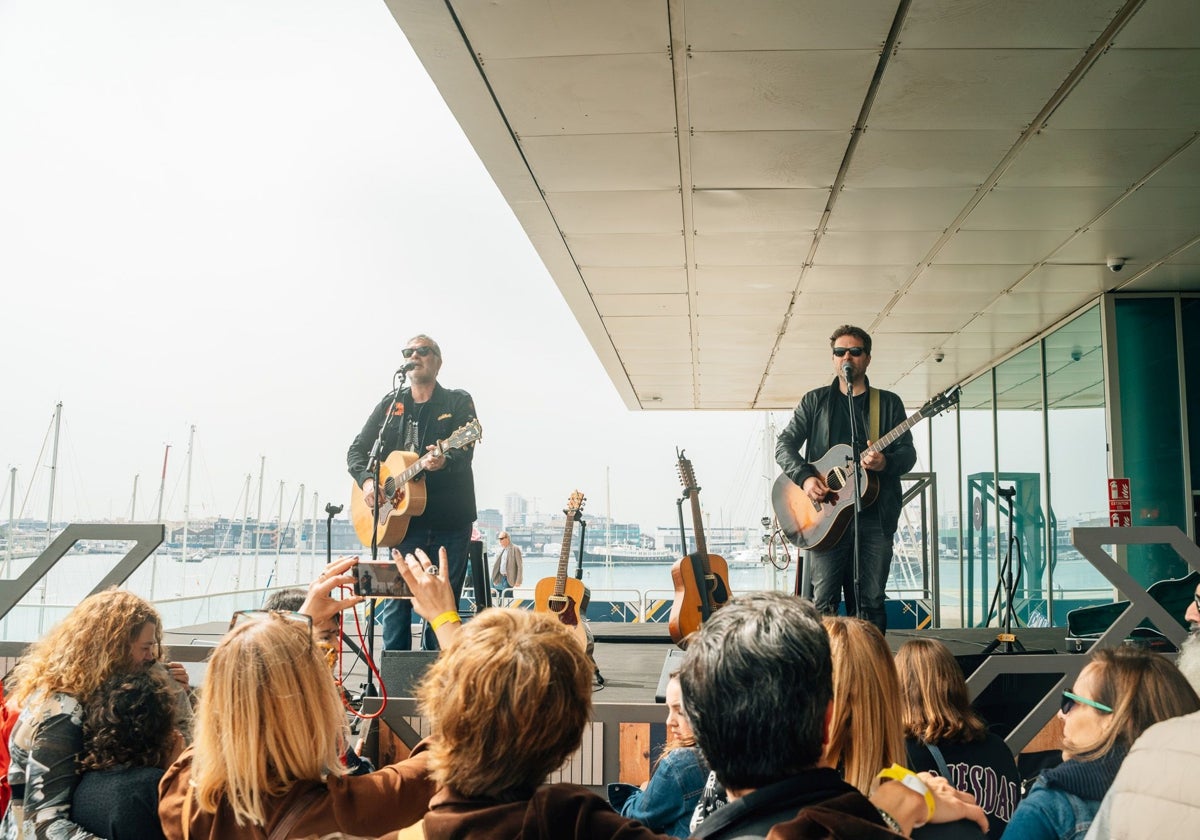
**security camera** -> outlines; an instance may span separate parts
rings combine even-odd
[[[944,361],[945,357],[944,352],[938,351],[933,354],[933,358],[936,363],[940,363]]]
[[[1082,356],[1082,352],[1080,348],[1073,348],[1070,353],[1070,357],[1072,361],[1077,362],[1081,360]]]
[[[1122,257],[1109,257],[1106,262],[1108,269],[1115,273],[1122,270],[1126,263],[1126,259]]]

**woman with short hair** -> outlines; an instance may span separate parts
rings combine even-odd
[[[423,821],[423,836],[432,840],[488,838],[567,840],[571,838],[645,840],[663,837],[615,813],[605,800],[580,785],[544,783],[578,749],[590,716],[593,666],[579,642],[553,615],[497,608],[481,611],[432,665],[417,690],[420,711],[430,727],[429,770],[440,788]]]
[[[1094,651],[1069,692],[1064,692],[1060,712],[1064,733],[1063,763],[1042,774],[1016,809],[1003,836],[1007,840],[1067,840],[1084,837],[1128,750],[1143,732],[1157,722],[1200,710],[1200,698],[1175,666],[1160,655],[1130,645]]]

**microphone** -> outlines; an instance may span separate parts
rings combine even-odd
[[[406,373],[416,367],[416,361],[411,360],[404,363],[396,372],[397,374]]]
[[[842,373],[847,383],[852,382],[853,370],[853,364],[847,361],[842,366]]]

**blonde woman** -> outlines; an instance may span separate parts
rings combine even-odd
[[[11,759],[8,776],[13,788],[12,805],[0,823],[0,836],[6,840],[21,836],[43,840],[84,840],[94,837],[71,820],[71,801],[78,782],[78,763],[83,750],[83,703],[110,677],[118,673],[147,669],[163,657],[160,615],[147,601],[125,590],[109,589],[87,597],[41,640],[34,643],[13,670],[8,680],[7,697],[22,710],[10,739]],[[177,663],[170,664],[171,675],[186,683],[186,674]]]
[[[906,760],[900,708],[898,702],[899,684],[891,652],[882,634],[874,625],[859,619],[826,616],[822,620],[829,637],[833,667],[833,693],[832,710],[824,758],[825,765],[839,769],[844,779],[865,795],[869,794],[881,769]]]
[[[1021,779],[1013,755],[1002,738],[989,732],[985,722],[971,706],[964,676],[954,656],[944,644],[934,639],[913,639],[904,643],[896,654],[895,662],[901,685],[901,702],[909,769],[936,772],[945,777],[959,790],[971,793],[987,814],[989,822],[988,838],[999,840],[1020,798]]]
[[[344,713],[327,667],[314,642],[311,621],[300,613],[263,612],[238,620],[212,654],[196,718],[195,743],[168,770],[160,786],[159,814],[166,838],[263,839],[285,822],[314,835],[336,831],[373,836],[414,823],[425,811],[434,787],[425,777],[425,755],[420,745],[411,758],[366,776],[347,777],[341,759],[346,746]]]

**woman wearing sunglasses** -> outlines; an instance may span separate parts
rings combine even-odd
[[[1063,764],[1042,774],[1012,816],[1004,840],[1053,840],[1084,837],[1129,748],[1146,729],[1160,721],[1200,710],[1200,698],[1173,664],[1156,654],[1138,648],[1124,646],[1096,651],[1069,691],[1064,692],[1060,711],[1064,732]]]

